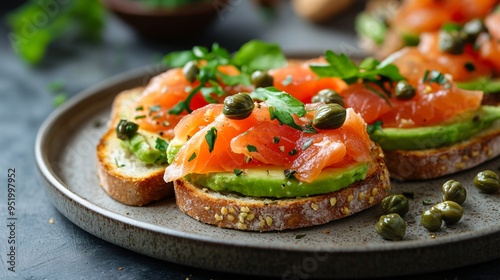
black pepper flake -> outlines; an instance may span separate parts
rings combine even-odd
[[[306,234],[297,234],[295,237],[295,239],[300,239],[306,236]]]
[[[295,149],[293,149],[289,152],[287,153],[291,156],[293,156],[297,154],[297,150]]]
[[[473,122],[477,122],[480,121],[480,116],[479,115],[475,115],[472,120]]]
[[[280,138],[276,136],[273,137],[273,142],[274,144],[278,144],[280,142]]]
[[[294,178],[295,178],[294,175],[298,172],[294,170],[285,169],[284,172],[284,176],[289,179]]]
[[[241,176],[239,175],[243,174],[243,170],[239,169],[234,169],[233,172],[236,176]]]
[[[164,132],[162,131],[158,133],[160,134],[158,135],[163,136],[164,134]]]
[[[466,62],[464,65],[465,69],[470,72],[476,71],[474,70],[476,69],[474,64],[470,62]]]

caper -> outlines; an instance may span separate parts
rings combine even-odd
[[[475,177],[473,180],[473,185],[477,188],[482,192],[490,194],[497,192],[500,188],[500,179],[497,173],[491,170],[484,170],[486,171],[479,172]]]
[[[452,224],[456,223],[462,218],[464,210],[462,206],[461,207],[458,203],[451,201],[445,201],[440,203],[439,203],[432,207],[433,208],[439,210],[441,213],[443,221],[444,221],[448,224]]]
[[[466,199],[467,193],[465,187],[463,187],[461,183],[457,181],[452,180],[448,180],[450,181],[445,182],[442,187],[442,192],[443,196],[442,197],[443,201],[453,201],[459,204],[463,204]]]
[[[440,210],[433,207],[433,208],[425,210],[422,214],[420,224],[428,230],[431,231],[436,231],[441,228],[442,222],[442,214]]]
[[[402,219],[400,215],[396,213],[392,213],[385,215],[381,216],[375,227],[376,231],[378,235],[385,239],[394,241],[403,239],[406,233],[406,222]]]
[[[191,83],[193,83],[196,79],[197,76],[199,72],[199,69],[197,65],[196,66],[196,61],[188,61],[183,68],[183,73],[187,80]]]
[[[453,30],[449,31],[445,30],[441,30],[439,33],[438,42],[440,51],[452,54],[458,55],[463,53],[465,45],[465,34],[457,30]]]
[[[324,90],[320,90],[317,94],[312,97],[312,102],[314,103],[319,102],[323,102],[327,104],[332,103],[336,103],[342,106],[344,106],[344,102],[343,98],[340,94],[333,90],[329,89],[322,89]]]
[[[395,96],[397,99],[404,100],[408,100],[414,97],[416,93],[415,88],[407,82],[405,81],[399,81],[396,86],[395,91]]]
[[[126,140],[134,136],[134,135],[138,130],[139,126],[136,123],[128,121],[125,119],[121,119],[118,124],[116,128],[116,133],[118,138],[122,140]]]
[[[340,105],[335,103],[330,103],[332,104],[327,104],[319,106],[316,110],[316,112],[312,122],[313,126],[320,129],[335,129],[341,127],[345,121],[346,117],[346,109]]]
[[[480,33],[488,31],[482,20],[475,18],[477,19],[473,19],[468,22],[463,26],[462,31],[465,35],[466,41],[471,43],[475,42]]]
[[[223,113],[227,118],[232,119],[237,119],[239,120],[244,119],[250,116],[255,106],[252,98],[248,94],[244,93],[239,93],[234,95],[226,97],[224,101]]]
[[[393,194],[386,197],[381,201],[381,205],[384,212],[387,213],[396,213],[400,215],[401,216],[405,215],[409,210],[409,204],[408,200],[404,195],[398,194]]]
[[[265,71],[256,70],[258,71],[254,71],[251,76],[251,83],[256,87],[268,87],[273,86],[274,80],[274,78]]]

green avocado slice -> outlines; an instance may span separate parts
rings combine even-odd
[[[342,168],[328,168],[322,171],[318,178],[311,183],[301,182],[294,178],[286,178],[283,169],[272,169],[258,168],[245,170],[240,174],[228,172],[220,173],[198,174],[190,174],[184,177],[192,184],[210,189],[214,191],[234,193],[246,196],[255,197],[289,198],[309,196],[333,192],[347,187],[356,181],[365,180],[368,168],[368,163],[358,163],[348,167]]]
[[[375,129],[370,135],[371,139],[382,147],[383,150],[419,150],[435,148],[453,144],[467,139],[491,127],[495,121],[500,119],[500,107],[494,106],[482,106],[477,110],[462,114],[445,123],[437,125],[424,127],[410,128],[387,128]]]
[[[494,93],[500,93],[500,79],[494,79],[487,77],[482,77],[475,80],[470,81],[466,82],[458,82],[456,83],[458,87],[463,89],[470,90],[480,90],[487,94]]]
[[[121,140],[120,144],[124,148],[128,150],[135,155],[138,159],[147,164],[163,164],[167,163],[167,157],[165,152],[157,148],[154,142],[157,137],[143,133],[136,133],[134,136],[126,140]]]

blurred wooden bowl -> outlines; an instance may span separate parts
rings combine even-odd
[[[174,8],[163,8],[149,7],[140,1],[126,0],[101,0],[104,6],[119,17],[123,21],[140,33],[148,37],[165,40],[178,39],[186,39],[203,31],[210,23],[216,19],[218,14],[220,14],[227,4],[229,0],[214,0],[197,2]]]

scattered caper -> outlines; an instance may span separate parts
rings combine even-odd
[[[342,106],[344,106],[344,102],[343,98],[340,94],[333,90],[329,89],[322,89],[324,90],[320,90],[317,94],[312,97],[312,102],[314,103],[319,102],[323,102],[327,104],[332,103],[336,103]]]
[[[452,54],[458,55],[463,53],[465,45],[465,41],[466,37],[465,33],[455,30],[448,31],[446,30],[441,30],[439,33],[438,42],[440,51]]]
[[[395,96],[397,99],[404,100],[408,100],[414,97],[416,92],[414,87],[407,82],[405,81],[399,81],[396,86],[395,91]]]
[[[398,194],[393,194],[386,197],[381,201],[381,205],[384,212],[387,213],[396,213],[400,215],[401,216],[405,215],[409,210],[409,204],[408,200],[404,195]]]
[[[234,95],[226,97],[224,101],[223,113],[227,118],[232,119],[244,119],[250,116],[255,106],[252,98],[248,94],[244,93],[239,93]]]
[[[132,137],[137,132],[139,127],[136,123],[128,121],[125,119],[121,119],[118,124],[116,128],[116,133],[118,138],[122,140],[126,140]]]
[[[375,227],[376,231],[381,237],[385,239],[394,241],[403,239],[406,233],[406,222],[401,218],[399,214],[395,213],[385,215],[381,216]]]
[[[312,122],[313,126],[320,129],[335,129],[341,127],[345,121],[346,117],[346,109],[340,105],[335,103],[330,103],[332,104],[327,104],[319,106],[316,110],[316,112]]]
[[[466,23],[465,24],[462,29],[462,32],[465,34],[467,42],[474,43],[479,35],[480,33],[488,31],[482,20],[475,18],[477,19],[473,19]]]
[[[467,194],[466,189],[460,182],[452,180],[448,180],[450,181],[445,182],[442,187],[442,192],[443,196],[442,197],[443,201],[453,201],[461,205],[466,199]]]
[[[464,210],[462,206],[461,206],[457,203],[453,201],[445,201],[440,203],[439,203],[432,207],[433,208],[439,210],[441,213],[443,221],[444,221],[448,224],[452,224],[456,223],[462,218]]]
[[[473,185],[477,188],[482,192],[490,194],[497,192],[500,188],[500,179],[497,173],[491,170],[484,170],[486,171],[479,172],[475,177],[473,180]]]
[[[436,231],[441,228],[442,222],[442,214],[440,210],[433,207],[431,209],[427,209],[422,213],[421,218],[420,224],[428,230],[431,231]]]
[[[265,71],[264,71],[256,70],[258,71],[254,71],[251,76],[251,83],[256,87],[268,87],[273,86],[274,80],[272,76],[270,75]]]
[[[193,83],[196,79],[197,74],[198,76],[199,70],[199,69],[195,61],[188,61],[183,68],[183,73],[187,80],[191,83]]]

